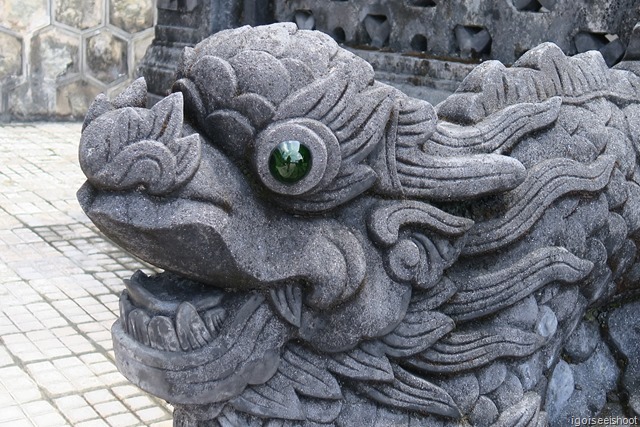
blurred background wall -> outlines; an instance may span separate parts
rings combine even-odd
[[[103,92],[112,97],[123,89],[135,77],[137,66],[154,36],[154,26],[157,14],[154,0],[0,0],[0,120],[53,118],[62,119],[82,118],[88,106],[98,93]]]
[[[170,89],[180,54],[185,46],[192,46],[209,35],[226,28],[275,22],[296,22],[300,28],[323,31],[371,63],[376,71],[376,78],[435,104],[451,93],[472,68],[482,61],[494,59],[510,65],[525,51],[544,41],[553,41],[567,54],[571,55],[589,50],[599,50],[610,67],[622,60],[640,58],[640,24],[640,0],[271,0],[0,0],[0,120],[81,119],[95,96],[102,91],[112,99],[137,75],[145,76],[152,104],[166,95]]]

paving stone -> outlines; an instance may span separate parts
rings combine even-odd
[[[4,346],[0,345],[0,367],[6,366],[12,364],[13,364],[13,360],[11,356]]]
[[[99,412],[101,416],[106,417],[127,412],[127,408],[121,403],[117,401],[107,401],[109,402],[100,403],[93,406]]]
[[[118,312],[118,297],[124,286],[122,278],[127,278],[138,268],[148,269],[101,236],[81,211],[74,194],[84,179],[76,161],[81,123],[30,123],[0,126],[0,164],[9,166],[0,171],[0,322],[0,427],[37,426],[63,426],[86,427],[158,425],[163,427],[172,425],[170,407],[133,386],[118,372],[114,364],[110,328]],[[120,411],[104,417],[94,407],[106,403],[113,404]]]
[[[157,407],[152,407],[150,408],[144,409],[136,411],[136,415],[143,421],[147,423],[161,419],[166,417],[166,412],[161,409]]]
[[[108,390],[101,389],[103,390],[98,390],[85,393],[84,397],[90,404],[94,405],[100,403],[102,403],[116,399],[114,395]]]
[[[95,419],[97,420],[93,420],[85,422],[80,423],[75,427],[109,427],[109,424],[105,421],[101,419]]]
[[[12,334],[10,335],[3,336],[3,341],[6,347],[11,354],[22,362],[25,363],[43,359],[46,358],[39,349],[23,334]]]
[[[130,408],[135,411],[143,408],[147,408],[154,405],[154,403],[148,396],[144,395],[136,396],[130,398],[124,399],[124,403]]]
[[[27,415],[34,416],[51,413],[56,411],[52,404],[47,401],[43,400],[36,400],[22,405],[23,410]]]
[[[47,427],[65,427],[70,426],[65,420],[61,414],[55,413],[45,414],[35,417],[34,417],[33,421],[34,425],[38,426]]]
[[[72,395],[70,396],[65,396],[54,400],[56,405],[61,409],[66,410],[81,408],[88,405],[86,400],[79,396]]]
[[[0,413],[0,422],[4,423],[4,422],[20,420],[24,415],[20,407],[14,405],[5,407]]]
[[[142,395],[144,393],[140,389],[132,385],[122,385],[124,386],[113,387],[112,390],[118,398],[123,399],[127,399],[125,398],[138,395]]]
[[[120,414],[109,417],[106,419],[109,424],[114,427],[119,427],[136,426],[140,425],[140,421],[137,417],[130,413],[123,413],[125,414]]]
[[[51,396],[60,396],[68,394],[75,391],[74,385],[58,370],[54,367],[52,363],[47,361],[27,365],[27,370],[31,376],[39,386],[43,387]]]
[[[21,369],[15,366],[13,366],[0,370],[0,381],[4,388],[11,396],[13,402],[21,404],[34,401],[41,398],[41,394],[35,386],[34,381]]]

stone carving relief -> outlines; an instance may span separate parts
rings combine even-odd
[[[636,159],[640,132],[640,77],[632,72],[608,68],[597,51],[567,57],[554,44],[544,44],[524,54],[510,69],[493,60],[477,66],[452,97],[435,107],[374,80],[372,67],[321,32],[300,30],[293,23],[223,31],[183,51],[172,93],[147,110],[145,82],[140,78],[112,102],[100,94],[87,113],[80,146],[80,162],[88,181],[77,194],[85,212],[108,237],[138,257],[166,271],[150,277],[139,271],[128,280],[120,302],[121,316],[112,329],[118,367],[134,384],[174,404],[176,426],[545,426],[560,409],[544,402],[566,385],[560,353],[587,310],[638,286],[640,267],[636,256],[640,225],[640,181]]]

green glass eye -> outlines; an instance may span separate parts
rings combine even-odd
[[[298,141],[291,140],[282,142],[275,147],[270,156],[269,161],[269,168],[272,175],[281,182],[290,184],[299,181],[306,176],[310,169],[312,164],[311,153],[309,149]]]

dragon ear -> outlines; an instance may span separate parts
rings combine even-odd
[[[471,220],[449,214],[423,202],[415,201],[397,201],[395,202],[386,202],[374,208],[367,223],[370,235],[373,241],[387,249],[385,257],[386,267],[390,276],[401,282],[410,283],[416,288],[429,289],[439,282],[445,270],[455,262],[463,247],[465,234],[473,224]]]

